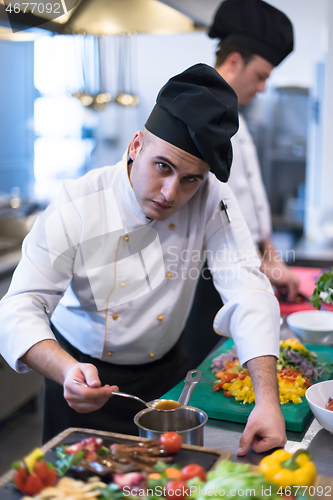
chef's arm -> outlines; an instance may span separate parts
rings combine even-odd
[[[264,452],[276,447],[280,447],[284,446],[287,440],[286,435],[284,418],[281,412],[276,371],[276,360],[275,356],[263,356],[251,359],[247,363],[255,393],[255,407],[252,411],[249,417],[244,431],[240,440],[238,454],[240,456],[245,455],[251,446],[258,453]]]
[[[261,452],[285,444],[286,438],[285,424],[280,408],[277,385],[276,360],[279,355],[280,309],[269,280],[259,269],[261,263],[254,248],[252,239],[236,201],[232,193],[227,197],[225,192],[223,199],[228,207],[231,223],[221,211],[214,213],[207,230],[207,247],[213,252],[206,255],[213,277],[215,287],[219,292],[224,305],[214,318],[214,330],[221,335],[232,336],[236,346],[241,365],[248,367],[253,382],[255,394],[255,406],[250,415],[240,442],[239,455],[244,455],[252,445],[254,451]],[[219,258],[222,249],[223,259]]]
[[[298,293],[300,282],[299,278],[290,269],[284,262],[274,247],[270,238],[268,238],[260,245],[261,271],[267,276],[271,283],[279,289],[282,287],[287,287],[288,291],[288,299],[291,303],[295,301]]]
[[[47,339],[39,342],[34,345],[22,356],[21,360],[30,368],[63,386],[64,390],[64,396],[70,407],[80,413],[86,413],[97,410],[103,406],[112,394],[112,390],[118,390],[117,386],[104,385],[102,388],[97,369],[93,364],[80,363],[67,353],[55,340]],[[81,386],[73,382],[73,378],[87,385],[88,387]]]

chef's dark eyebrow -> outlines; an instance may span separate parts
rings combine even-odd
[[[166,163],[170,165],[176,170],[177,170],[177,166],[172,163],[169,159],[162,156],[157,156],[156,159],[161,161],[162,162]],[[186,177],[194,177],[203,180],[204,178],[204,176],[200,174],[187,174]]]

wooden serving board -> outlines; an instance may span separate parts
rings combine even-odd
[[[213,385],[217,380],[214,373],[211,372],[212,359],[222,353],[229,352],[234,344],[232,340],[230,338],[197,368],[203,372],[200,381],[196,386],[191,398],[190,404],[206,412],[209,417],[215,419],[242,423],[246,423],[249,415],[254,407],[254,404],[244,404],[232,398],[224,396],[222,391],[213,392]],[[302,431],[312,418],[312,412],[304,396],[302,403],[296,405],[292,403],[281,405],[282,413],[285,419],[287,430],[296,431]],[[327,346],[308,344],[304,344],[309,350],[317,353],[318,357],[318,361],[325,363],[329,372],[323,374],[319,381],[327,380],[332,377],[333,367],[331,364],[333,360],[333,346]],[[181,382],[164,395],[162,398],[178,400],[185,383]]]
[[[56,459],[56,447],[62,445],[69,445],[82,440],[88,437],[95,436],[101,437],[105,446],[108,446],[114,443],[121,443],[132,444],[139,441],[143,442],[149,440],[146,438],[102,431],[78,428],[69,428],[61,433],[42,447],[46,458],[50,463],[55,463]],[[174,455],[174,463],[178,463],[185,466],[191,463],[196,463],[204,467],[207,471],[213,469],[220,461],[225,459],[230,460],[232,455],[229,451],[211,449],[206,447],[183,444],[178,453]],[[18,500],[22,498],[23,494],[19,493],[11,481],[15,471],[11,470],[0,478],[0,500]],[[24,457],[17,457],[19,459]]]

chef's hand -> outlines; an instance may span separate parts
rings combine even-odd
[[[120,389],[116,386],[106,385],[102,387],[98,374],[98,370],[93,364],[77,363],[69,369],[65,376],[65,380],[63,385],[64,389],[64,397],[70,407],[80,413],[86,413],[96,411],[102,407],[112,395],[112,391],[117,391]],[[88,387],[76,384],[73,380],[74,379],[87,385]]]
[[[237,456],[244,456],[252,446],[255,452],[260,453],[278,447],[283,447],[286,443],[285,422],[281,412],[280,407],[271,407],[269,408],[265,405],[255,405],[255,407],[252,411],[240,440]]]
[[[281,412],[276,369],[276,357],[269,355],[249,359],[247,364],[253,384],[255,395],[255,407],[249,416],[247,424],[241,437],[237,454],[241,456],[246,454],[251,446],[258,453],[264,452],[276,447],[284,446],[287,440],[286,435],[284,418]]]

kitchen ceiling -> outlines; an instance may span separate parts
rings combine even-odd
[[[144,33],[167,34],[192,31],[207,28],[221,0],[82,0],[78,2],[74,0],[66,0],[65,4],[69,7],[76,6],[58,18],[51,15],[36,16],[32,13],[15,16],[22,24],[25,20],[27,25],[24,29],[35,26],[55,32],[62,33],[75,33],[90,34],[98,36],[125,33]],[[0,0],[0,21],[8,19],[5,9],[4,0]]]

